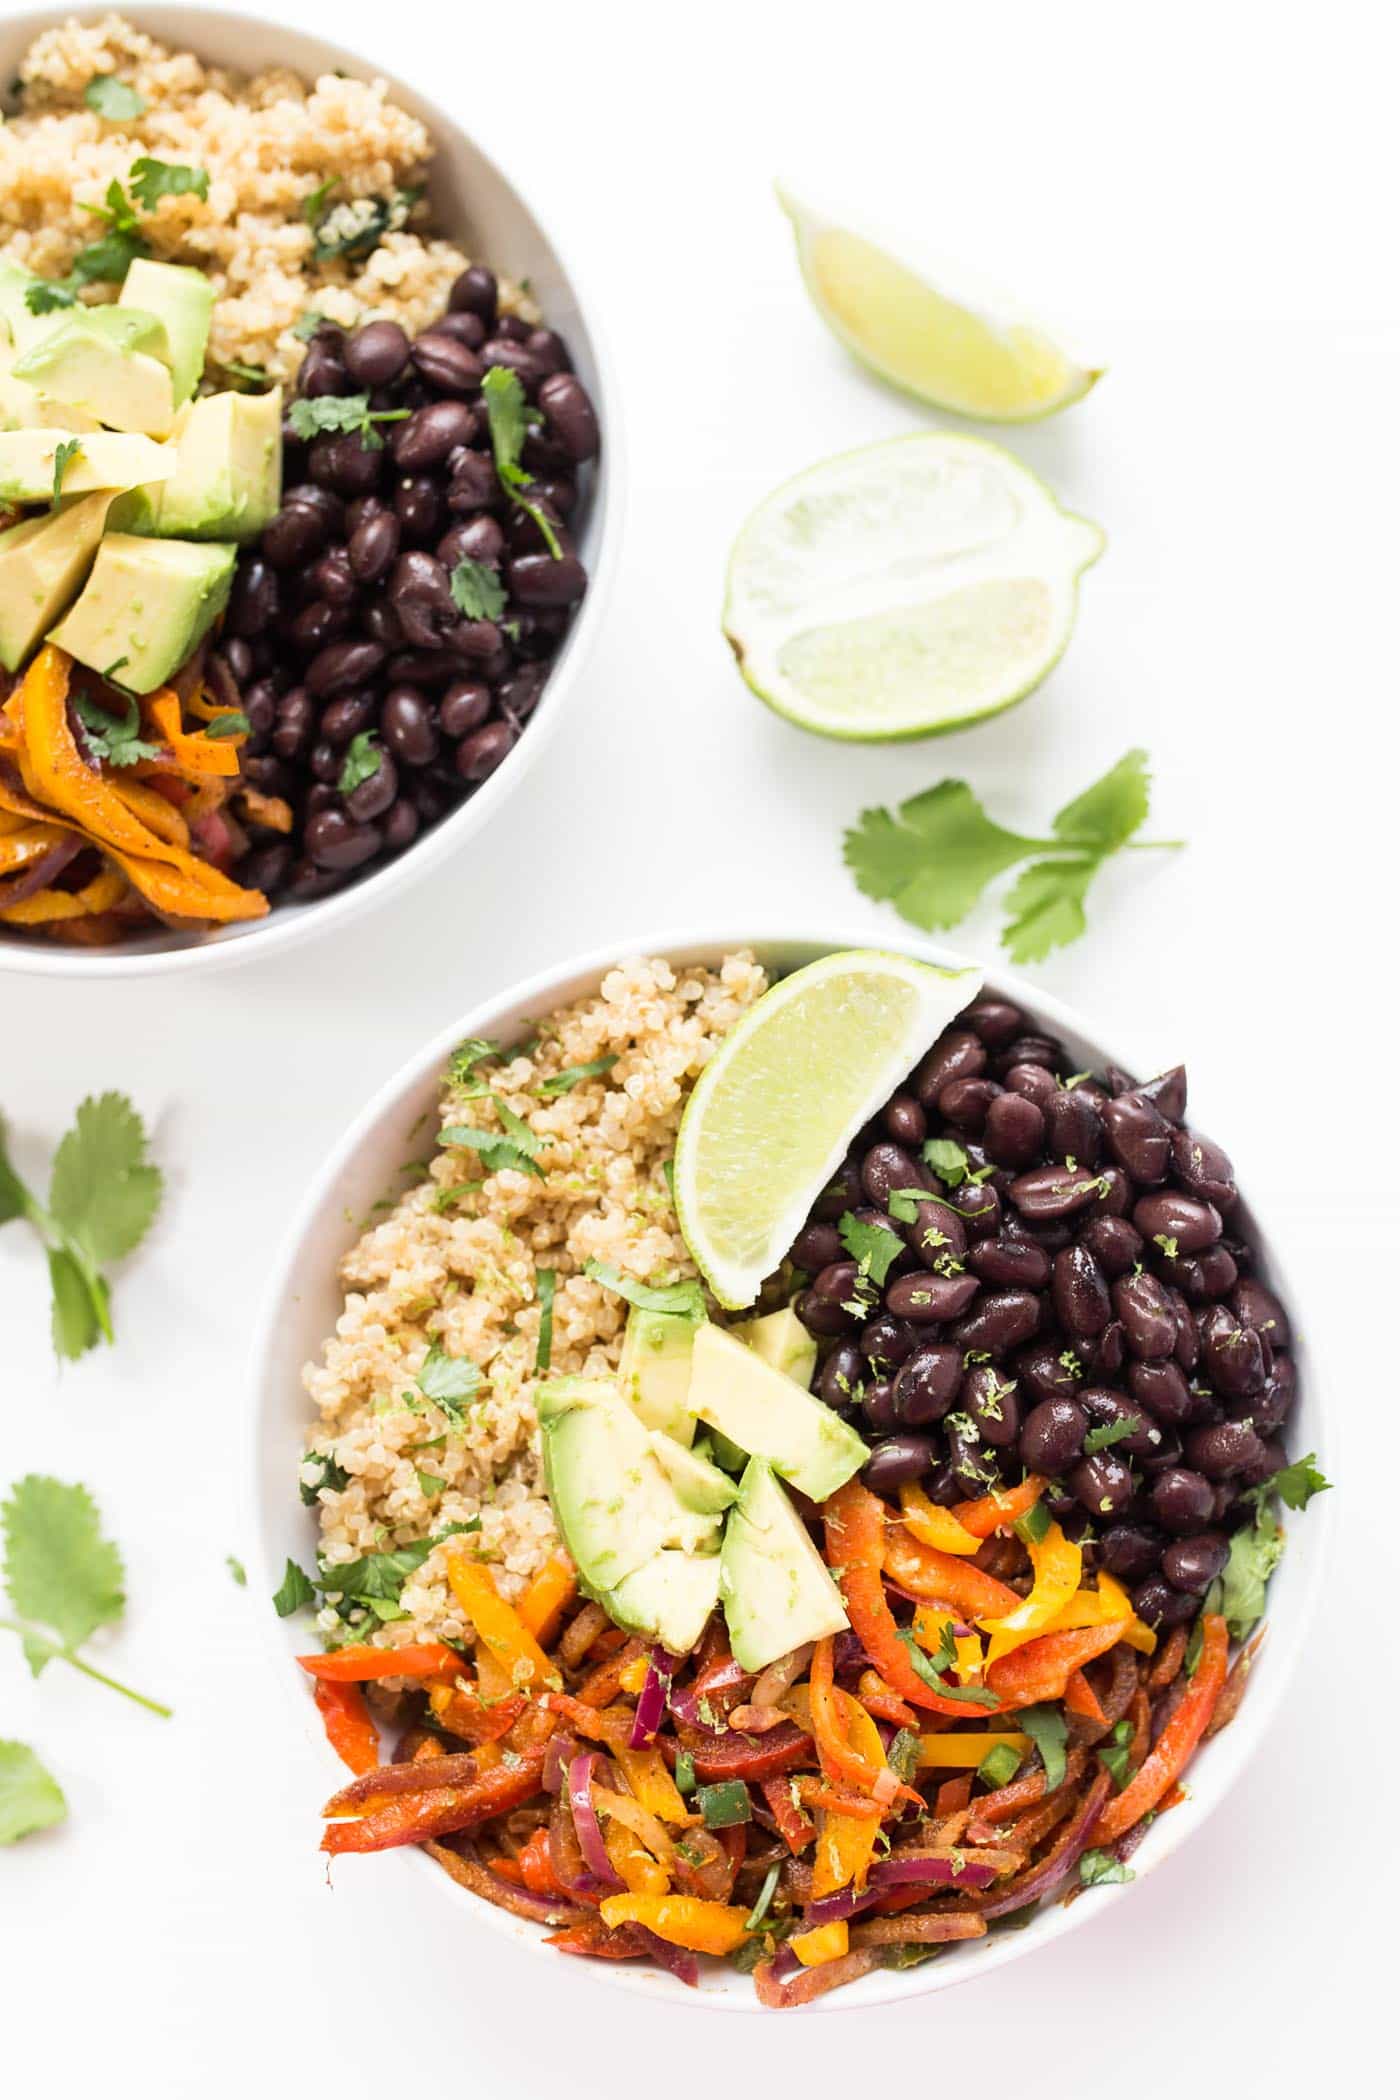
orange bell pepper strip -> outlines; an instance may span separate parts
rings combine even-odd
[[[1217,1614],[1206,1614],[1202,1621],[1203,1634],[1201,1654],[1196,1674],[1149,1755],[1126,1787],[1102,1810],[1089,1841],[1100,1846],[1113,1842],[1163,1801],[1186,1767],[1210,1721],[1226,1681],[1228,1662],[1228,1636],[1225,1619]]]
[[[600,1906],[601,1921],[610,1928],[632,1923],[643,1925],[662,1939],[695,1952],[724,1956],[735,1950],[746,1937],[746,1908],[678,1894],[653,1896],[627,1892],[606,1897]]]
[[[189,734],[183,728],[179,696],[171,688],[163,688],[147,697],[144,709],[157,735],[170,751],[173,764],[184,774],[236,778],[239,771],[239,746],[244,739],[240,736],[212,738],[205,734]]]
[[[664,1823],[689,1824],[692,1818],[656,1743],[644,1749],[633,1749],[624,1741],[614,1745],[613,1752],[635,1797],[644,1809]]]
[[[516,1886],[524,1887],[524,1873],[517,1860],[504,1855],[495,1855],[483,1862],[492,1873]]]
[[[988,1651],[989,1663],[1051,1627],[1078,1590],[1084,1560],[1080,1546],[1067,1538],[1059,1524],[1051,1521],[1041,1538],[1027,1543],[1034,1574],[1032,1591],[1009,1612],[998,1616],[980,1615],[980,1624],[992,1636]]]
[[[884,1766],[883,1750],[872,1724],[869,1732],[875,1736],[876,1754],[873,1762],[849,1741],[842,1714],[838,1712],[834,1682],[834,1642],[828,1635],[815,1642],[810,1665],[805,1718],[809,1718],[823,1773],[863,1794],[870,1794]]]
[[[849,1950],[849,1924],[844,1918],[794,1936],[788,1941],[793,1952],[805,1967],[815,1967],[845,1956]]]
[[[954,1505],[950,1513],[963,1527],[981,1541],[1000,1529],[1008,1529],[1036,1504],[1046,1484],[1043,1478],[1029,1474],[1019,1485]]]
[[[1109,1649],[1122,1638],[1123,1622],[1111,1622],[1102,1626],[1043,1635],[1010,1652],[988,1667],[987,1684],[1003,1701],[1003,1710],[1011,1711],[1045,1701],[1063,1698],[1070,1674]]]
[[[1019,1732],[958,1732],[952,1730],[920,1736],[919,1768],[978,1767],[993,1748],[1005,1745],[1023,1757],[1031,1748],[1031,1738]]]
[[[1016,1592],[969,1561],[928,1546],[896,1527],[886,1541],[885,1568],[894,1585],[923,1601],[949,1606],[964,1618],[980,1619],[1004,1615],[1016,1609],[1022,1601]]]
[[[126,882],[114,869],[104,869],[78,891],[44,890],[33,896],[0,908],[0,920],[19,925],[43,925],[71,921],[80,922],[85,919],[107,913],[127,892]]]
[[[362,1693],[355,1684],[318,1680],[314,1687],[314,1697],[329,1742],[343,1762],[358,1776],[376,1769],[379,1763],[378,1733]]]
[[[176,808],[165,793],[138,780],[122,778],[110,782],[112,791],[134,816],[165,842],[183,848],[188,848],[190,837],[188,823],[180,809]]]
[[[522,1623],[543,1647],[553,1640],[564,1612],[577,1594],[577,1577],[573,1562],[561,1551],[553,1554],[535,1574],[520,1597],[515,1608]]]
[[[420,1643],[397,1648],[387,1648],[365,1644],[347,1646],[326,1654],[310,1654],[297,1657],[301,1667],[316,1679],[328,1682],[360,1682],[390,1677],[419,1679],[460,1672],[464,1667],[462,1660],[452,1649],[440,1643]]]
[[[506,1692],[489,1700],[482,1695],[480,1688],[469,1687],[459,1677],[455,1682],[440,1680],[427,1685],[429,1704],[435,1719],[446,1730],[477,1746],[497,1742],[509,1732],[526,1708],[527,1700],[524,1694]]]
[[[480,1640],[517,1690],[560,1687],[560,1674],[511,1605],[500,1596],[489,1569],[460,1551],[448,1554],[448,1575],[453,1592]]]
[[[887,1550],[892,1578],[902,1587],[911,1588],[900,1569],[922,1570],[926,1562],[936,1563],[933,1573],[942,1589],[941,1566],[976,1577],[980,1585],[993,1582],[970,1564],[922,1545],[896,1528],[886,1540],[886,1506],[857,1480],[851,1480],[824,1504],[826,1560],[837,1576],[851,1623],[876,1669],[895,1694],[919,1708],[967,1718],[967,1703],[946,1698],[933,1690],[916,1671],[885,1596],[882,1579]],[[993,1590],[1019,1602],[1003,1585],[993,1584]]]
[[[935,1505],[916,1482],[907,1482],[900,1489],[900,1500],[905,1522],[913,1535],[927,1545],[942,1551],[957,1554],[974,1554],[982,1542],[980,1537],[962,1524],[949,1508]]]
[[[520,1806],[539,1791],[543,1757],[541,1750],[517,1769],[499,1765],[465,1786],[433,1787],[429,1781],[418,1791],[391,1796],[354,1819],[329,1823],[323,1836],[320,1849],[332,1855],[377,1851],[471,1828]]]
[[[523,1885],[533,1893],[548,1896],[563,1896],[565,1892],[554,1871],[550,1854],[547,1827],[541,1826],[520,1849],[518,1860]]]
[[[1076,1669],[1068,1676],[1064,1697],[1064,1704],[1067,1710],[1097,1723],[1104,1723],[1107,1718],[1091,1685],[1081,1669]]]

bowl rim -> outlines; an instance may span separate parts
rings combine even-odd
[[[421,113],[435,139],[448,132],[467,143],[534,227],[572,291],[589,340],[597,375],[596,396],[606,446],[590,488],[590,525],[596,544],[590,557],[588,588],[524,735],[499,768],[399,856],[344,890],[291,911],[273,910],[247,932],[230,938],[191,934],[184,945],[147,953],[132,949],[86,950],[28,940],[0,926],[0,973],[71,980],[165,976],[182,971],[227,969],[279,953],[392,903],[474,838],[489,822],[551,741],[597,639],[616,579],[624,520],[626,463],[615,362],[606,331],[598,322],[599,305],[564,247],[525,189],[487,148],[439,102],[356,50],[314,31],[282,25],[274,17],[237,8],[143,5],[120,9],[133,26],[193,50],[198,42],[190,24],[209,23],[259,33],[259,67],[285,63],[301,73],[305,64],[278,55],[284,47],[317,48],[322,68],[334,62],[362,78],[384,80],[391,98]],[[73,19],[94,20],[105,10],[67,6],[8,13],[0,21],[0,39],[22,50],[39,34]]]
[[[609,969],[631,957],[660,957],[684,968],[739,951],[827,953],[849,948],[892,952],[951,969],[977,967],[985,983],[1126,1070],[1151,1072],[1155,1062],[1132,1055],[1134,1045],[1109,1046],[1074,1008],[1000,964],[916,935],[883,941],[867,926],[834,923],[824,928],[767,927],[734,933],[671,929],[626,936],[567,959],[482,998],[435,1034],[382,1083],[327,1154],[279,1241],[254,1328],[248,1360],[251,1386],[243,1461],[244,1531],[261,1594],[270,1596],[282,1573],[267,1546],[276,1515],[262,1506],[259,1462],[265,1434],[287,1397],[273,1382],[271,1361],[283,1300],[295,1297],[301,1249],[339,1176],[378,1128],[444,1066],[453,1047],[466,1036],[489,1035],[502,1016],[568,995],[567,985],[600,981]],[[1159,1820],[1134,1856],[1135,1881],[1141,1882],[1190,1839],[1233,1789],[1275,1720],[1293,1678],[1318,1601],[1333,1540],[1332,1498],[1324,1496],[1310,1505],[1307,1562],[1296,1582],[1288,1645],[1271,1644],[1270,1664],[1231,1726],[1214,1744],[1209,1788],[1196,1784],[1171,1816]],[[878,1970],[801,2010],[811,2015],[856,2012],[919,1998],[986,1975],[1091,1922],[1128,1894],[1131,1883],[1101,1885],[1093,1905],[1050,1903],[1027,1928],[982,1940],[965,1962],[940,1960],[906,1971]],[[592,1964],[597,1981],[653,1999],[717,2012],[765,2012],[752,1989],[735,1990],[726,1971],[723,1987],[689,1989],[665,1973],[638,1964]],[[485,1925],[537,1955],[547,1953],[541,1930],[461,1890],[415,1847],[412,1864]],[[322,1754],[331,1775],[342,1772],[287,1661],[286,1633],[269,1637],[262,1652],[304,1737]],[[1294,1336],[1301,1381],[1319,1412],[1318,1446],[1339,1464],[1337,1423],[1312,1370],[1306,1344]],[[1292,1307],[1301,1303],[1275,1238],[1250,1210],[1251,1226],[1273,1285]]]

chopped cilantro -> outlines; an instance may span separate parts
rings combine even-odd
[[[145,99],[129,84],[114,75],[97,75],[88,81],[84,90],[84,100],[88,108],[104,120],[111,122],[131,121],[143,115],[148,107]]]
[[[68,467],[83,454],[81,439],[60,440],[55,449],[52,490],[50,509],[56,510],[61,500],[63,483]]]
[[[1096,1425],[1086,1435],[1083,1444],[1084,1455],[1093,1455],[1137,1433],[1143,1426],[1140,1416],[1127,1415]]]
[[[372,410],[368,393],[345,396],[328,395],[311,398],[304,397],[291,402],[287,419],[295,435],[305,442],[321,434],[340,433],[358,434],[363,450],[381,449],[383,441],[376,427],[380,423],[405,419],[410,413],[408,409]]]
[[[240,710],[230,709],[220,713],[206,724],[203,733],[208,740],[221,740],[249,733],[251,728],[249,718]]]
[[[781,1860],[775,1860],[769,1867],[756,1900],[745,1920],[745,1931],[751,1934],[758,1933],[763,1926],[777,1888],[781,1871]]]
[[[133,163],[129,173],[130,190],[145,212],[152,212],[162,198],[192,195],[202,201],[207,201],[210,176],[203,168],[166,162],[143,156]]]
[[[536,1354],[536,1372],[546,1376],[550,1368],[553,1334],[553,1312],[557,1279],[556,1271],[550,1267],[536,1271],[536,1294],[541,1309]]]
[[[342,795],[348,795],[378,773],[384,756],[379,746],[377,731],[366,730],[357,734],[350,742],[336,783]]]
[[[1094,1848],[1082,1853],[1079,1862],[1079,1881],[1083,1887],[1130,1882],[1135,1879],[1135,1871],[1113,1857],[1111,1853],[1099,1848]]]
[[[482,1381],[482,1374],[478,1366],[468,1358],[450,1356],[435,1340],[417,1375],[416,1383],[420,1391],[455,1422],[462,1421],[461,1404],[475,1397]]]
[[[451,571],[450,586],[453,600],[460,612],[469,620],[497,620],[506,608],[507,594],[496,570],[486,564],[464,556]]]
[[[279,1617],[286,1617],[315,1602],[316,1588],[299,1565],[288,1557],[282,1582],[272,1599]]]
[[[1064,1713],[1056,1706],[1046,1702],[1022,1708],[1017,1715],[1018,1726],[1029,1735],[1040,1755],[1046,1778],[1046,1792],[1053,1791],[1063,1783],[1066,1770],[1067,1725]]]
[[[235,1556],[230,1554],[226,1556],[225,1564],[234,1583],[240,1587],[247,1587],[247,1574],[243,1563]]]
[[[893,1264],[907,1251],[903,1239],[882,1225],[865,1222],[850,1212],[846,1212],[839,1221],[838,1229],[841,1240],[848,1253],[858,1262],[861,1274],[881,1289]]]
[[[927,1656],[909,1629],[900,1629],[898,1637],[908,1654],[911,1665],[924,1683],[945,1698],[959,1702],[995,1708],[999,1703],[997,1695],[986,1688],[973,1685],[949,1685],[938,1672],[950,1668],[957,1659],[950,1623],[945,1622],[940,1634],[940,1648],[934,1657]]]
[[[529,476],[519,463],[520,451],[529,428],[527,401],[518,375],[502,366],[490,366],[483,377],[481,392],[486,407],[494,460],[500,481],[510,498],[531,517],[553,558],[560,559],[563,550],[546,514],[524,493],[531,485]]]
[[[1131,1775],[1130,1748],[1133,1732],[1132,1724],[1125,1719],[1117,1723],[1111,1732],[1108,1746],[1097,1749],[1097,1758],[1110,1773],[1118,1790],[1123,1791]]]
[[[89,752],[96,761],[120,768],[160,756],[160,746],[142,740],[137,733],[141,727],[139,701],[131,695],[123,717],[115,718],[81,691],[74,698],[74,704]]]
[[[618,1054],[608,1054],[581,1065],[569,1067],[541,1081],[536,1091],[543,1097],[555,1097],[565,1094],[582,1081],[605,1075],[618,1063]]]
[[[24,297],[27,310],[32,314],[40,315],[77,305],[77,296],[74,290],[62,282],[41,282],[37,281],[26,286]]]
[[[640,1309],[682,1317],[698,1324],[706,1316],[701,1284],[691,1279],[664,1286],[648,1286],[622,1273],[612,1264],[590,1259],[585,1265],[585,1273]]]
[[[299,1485],[301,1501],[308,1507],[316,1505],[321,1489],[342,1493],[349,1484],[350,1475],[332,1456],[316,1451],[309,1451],[303,1455],[303,1465],[317,1463],[321,1470],[317,1480],[309,1484],[303,1479]]]

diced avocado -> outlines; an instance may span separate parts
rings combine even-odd
[[[103,539],[85,589],[49,638],[80,661],[103,674],[114,674],[131,690],[144,694],[163,684],[185,662],[224,607],[232,582],[236,556],[233,546],[144,538],[110,532]]]
[[[732,1480],[716,1466],[664,1433],[652,1430],[648,1443],[684,1507],[702,1514],[713,1515],[720,1513],[734,1502],[738,1492]]]
[[[121,490],[167,479],[176,467],[176,452],[144,436],[98,431],[82,435],[78,452],[68,458],[62,477],[62,496],[68,497],[100,490]],[[15,504],[47,503],[52,499],[57,445],[64,440],[64,431],[47,428],[25,428],[0,433],[0,502]]]
[[[96,552],[111,497],[104,492],[79,499],[50,514],[27,520],[0,534],[0,661],[9,671],[17,671],[50,626],[76,596]]]
[[[797,1512],[766,1461],[754,1457],[744,1472],[738,1502],[728,1518],[720,1559],[720,1589],[734,1657],[745,1671],[755,1672],[802,1644],[840,1631],[849,1624],[841,1596]]]
[[[11,262],[0,262],[0,319],[4,322],[7,342],[13,346],[13,354],[18,355],[64,320],[71,309],[59,309],[54,313],[38,315],[31,312],[26,301],[27,290],[44,281]]]
[[[155,357],[125,347],[110,326],[98,325],[85,309],[73,311],[61,326],[31,346],[13,362],[13,375],[97,416],[101,422],[116,429],[158,437],[167,435],[174,421],[175,405],[169,368]]]
[[[711,1430],[706,1438],[711,1448],[706,1454],[714,1464],[730,1475],[741,1475],[748,1462],[748,1454],[719,1430]]]
[[[803,1325],[790,1306],[781,1310],[736,1325],[731,1331],[773,1368],[793,1379],[805,1388],[809,1388],[817,1357],[816,1339]]]
[[[610,1380],[562,1379],[541,1384],[536,1393],[547,1487],[558,1527],[587,1594],[608,1605],[608,1595],[665,1548],[716,1553],[719,1542],[719,1517],[685,1507],[652,1448],[651,1435],[623,1400],[616,1385]]]
[[[0,371],[0,431],[24,429],[55,429],[66,434],[97,431],[101,428],[96,419],[87,413],[13,377],[9,371]]]
[[[179,411],[171,437],[177,456],[176,472],[169,480],[150,490],[135,490],[121,500],[113,517],[114,529],[172,537],[245,541],[256,537],[279,507],[281,496],[281,391],[275,389],[261,396],[224,393],[196,399]]]
[[[717,1602],[721,1577],[721,1556],[702,1556],[675,1550],[663,1550],[626,1579],[602,1601],[615,1622],[627,1630],[660,1642],[671,1654],[684,1655],[696,1645]]]
[[[163,323],[169,350],[160,353],[171,368],[174,399],[178,406],[190,398],[202,376],[214,296],[212,284],[200,270],[137,257],[128,268],[117,307],[136,307],[158,316]]]
[[[766,1458],[777,1472],[816,1502],[826,1499],[860,1468],[868,1454],[866,1445],[840,1417],[717,1325],[706,1321],[696,1333],[687,1405],[693,1413],[754,1456]]]
[[[118,304],[81,309],[81,318],[84,328],[105,338],[117,350],[148,355],[170,368],[169,341],[164,323],[157,315],[139,308]]]
[[[686,1405],[692,1351],[697,1322],[685,1316],[651,1311],[634,1306],[629,1314],[618,1375],[622,1393],[644,1423],[688,1445],[694,1436],[694,1417]]]

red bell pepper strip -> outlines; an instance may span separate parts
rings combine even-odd
[[[1017,1486],[953,1505],[950,1513],[965,1530],[984,1540],[1000,1529],[1008,1529],[1034,1506],[1044,1489],[1045,1480],[1029,1473],[1024,1480]]]
[[[542,1753],[529,1759],[520,1770],[496,1766],[467,1787],[430,1788],[386,1801],[384,1805],[355,1820],[329,1824],[321,1841],[321,1849],[333,1855],[377,1851],[471,1828],[520,1806],[540,1791]]]
[[[823,1506],[827,1565],[836,1572],[853,1628],[879,1674],[896,1695],[921,1708],[968,1718],[968,1703],[940,1696],[918,1675],[886,1599],[882,1579],[887,1547],[885,1506],[856,1480],[851,1480]],[[894,1566],[895,1554],[966,1568],[955,1556],[939,1554],[898,1531],[892,1531],[889,1540],[892,1577],[902,1587],[908,1587]],[[983,1583],[993,1580],[973,1569]],[[1018,1603],[1013,1592],[1004,1593]]]
[[[759,1782],[760,1790],[785,1844],[794,1856],[800,1855],[813,1840],[816,1828],[794,1801],[789,1780],[784,1777],[772,1777]]]
[[[999,1658],[986,1672],[988,1686],[1001,1697],[1005,1711],[1064,1697],[1070,1674],[1117,1644],[1127,1621],[1114,1621],[1103,1625],[1044,1635]]]
[[[314,1685],[314,1697],[328,1741],[345,1764],[358,1776],[377,1769],[379,1762],[378,1734],[363,1695],[355,1685],[318,1681]]]
[[[1224,1617],[1208,1613],[1202,1619],[1203,1637],[1200,1662],[1187,1690],[1151,1752],[1122,1793],[1109,1802],[1096,1823],[1089,1842],[1100,1845],[1112,1843],[1161,1802],[1188,1763],[1208,1725],[1227,1679],[1228,1635]]]
[[[563,1896],[567,1894],[555,1873],[550,1856],[548,1828],[542,1825],[521,1848],[517,1861],[524,1886],[533,1893],[546,1896]]]
[[[906,1532],[892,1529],[887,1541],[885,1566],[892,1583],[921,1600],[946,1605],[969,1619],[998,1619],[1019,1608],[1023,1601],[1018,1594],[967,1559],[929,1546]]]
[[[1064,1703],[1068,1711],[1086,1718],[1096,1723],[1106,1723],[1106,1717],[1092,1686],[1081,1669],[1074,1669],[1067,1680],[1064,1696]]]
[[[517,1861],[504,1855],[499,1855],[487,1859],[484,1863],[490,1872],[518,1887],[525,1887],[523,1870]]]
[[[336,1683],[362,1682],[388,1677],[425,1678],[458,1674],[465,1668],[461,1656],[442,1643],[424,1643],[391,1649],[365,1644],[348,1646],[329,1653],[298,1656],[301,1667],[318,1680]]]

